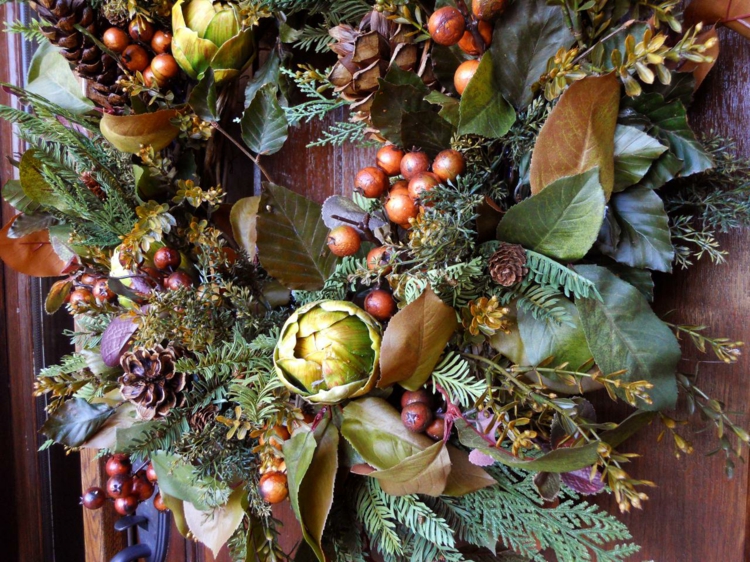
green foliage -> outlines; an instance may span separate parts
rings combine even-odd
[[[585,298],[601,298],[596,289],[594,283],[567,267],[547,257],[527,249],[526,253],[527,257],[526,267],[529,271],[526,278],[539,284],[551,287],[563,292],[566,297]]]
[[[317,291],[293,291],[294,300],[298,306],[302,306],[306,304],[322,300],[344,300],[349,292],[354,289],[353,283],[350,279],[359,271],[365,270],[365,260],[354,256],[346,257],[339,261],[333,273],[329,276],[321,290]]]
[[[539,285],[527,279],[511,288],[507,288],[495,286],[491,289],[491,294],[497,295],[501,305],[506,306],[516,299],[516,306],[520,309],[531,313],[535,319],[569,324],[573,323],[567,310],[559,304],[563,296],[558,289],[548,286]]]
[[[471,365],[456,352],[448,352],[435,367],[431,375],[432,384],[434,389],[439,384],[450,396],[453,403],[467,409],[474,407],[475,403],[484,393],[486,389],[485,379],[479,379],[472,371]]]
[[[41,43],[48,41],[44,34],[42,33],[41,28],[44,25],[48,25],[46,21],[35,19],[31,19],[28,24],[21,21],[6,22],[4,32],[8,33],[21,34],[25,40],[32,42]]]

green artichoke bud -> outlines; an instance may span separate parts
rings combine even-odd
[[[234,4],[215,3],[210,0],[178,0],[172,8],[173,37],[172,42],[172,54],[182,69],[192,78],[200,80],[208,68],[213,68],[216,83],[235,78],[251,63],[255,53],[255,48],[252,30],[248,28],[243,29],[238,6]]]
[[[320,301],[303,306],[295,311],[284,324],[279,341],[274,351],[274,362],[278,376],[291,391],[302,395],[310,401],[329,404],[364,395],[373,389],[379,375],[379,360],[381,341],[380,324],[365,311],[347,301]]]

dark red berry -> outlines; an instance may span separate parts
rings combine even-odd
[[[155,508],[159,511],[163,512],[168,510],[168,508],[164,502],[164,501],[160,493],[157,493],[155,497],[154,498],[153,504]]]
[[[402,395],[401,402],[401,407],[403,408],[411,404],[417,403],[421,403],[425,404],[430,405],[432,401],[432,397],[428,391],[424,389],[420,389],[415,391],[407,391]]]
[[[370,292],[365,299],[364,303],[364,307],[366,311],[378,320],[385,321],[389,319],[396,313],[397,309],[396,303],[391,294],[386,291],[378,289]]]
[[[401,418],[404,425],[408,430],[417,433],[423,433],[433,420],[433,413],[429,406],[423,403],[414,403],[406,406],[401,413]]]
[[[153,494],[154,490],[154,486],[147,478],[145,472],[140,472],[133,477],[131,489],[131,495],[135,496],[140,501],[147,501]]]
[[[146,475],[148,480],[153,483],[157,482],[158,478],[155,470],[152,463],[149,463],[146,469]]]
[[[118,474],[109,478],[106,487],[107,494],[114,499],[122,498],[131,495],[132,483],[132,478],[128,475],[122,474]]]
[[[276,504],[281,502],[288,496],[287,475],[281,472],[268,472],[261,477],[259,485],[259,492],[264,501],[270,504]]]
[[[168,270],[171,268],[175,268],[179,266],[181,262],[181,256],[179,251],[165,246],[165,247],[160,248],[155,252],[153,260],[155,267],[161,270]]]
[[[91,306],[95,304],[95,300],[91,291],[86,288],[77,288],[70,293],[68,302],[73,310],[76,311],[87,306]]]
[[[433,422],[427,427],[425,433],[431,438],[436,441],[442,440],[444,437],[445,426],[445,422],[443,418],[435,418]]]
[[[138,505],[138,499],[134,496],[127,496],[125,497],[117,498],[114,503],[114,507],[118,514],[125,516],[133,514],[136,510]]]
[[[105,466],[105,471],[108,476],[123,475],[130,475],[132,469],[132,465],[129,456],[124,454],[115,454],[108,459]]]
[[[102,278],[95,282],[93,289],[93,294],[96,300],[100,302],[104,302],[112,300],[116,296],[115,293],[110,290],[108,284],[108,279]]]
[[[91,487],[85,491],[81,499],[81,503],[85,508],[93,510],[99,509],[106,503],[106,495],[103,489],[99,487]]]
[[[187,288],[192,286],[193,284],[191,277],[183,271],[176,271],[168,276],[165,281],[165,287],[170,290],[175,291],[182,288]]]

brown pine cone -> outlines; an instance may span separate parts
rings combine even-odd
[[[154,349],[138,348],[133,351],[125,353],[122,357],[120,363],[124,373],[118,380],[123,397],[134,404],[141,419],[150,420],[166,416],[174,407],[181,406],[184,401],[183,391],[186,385],[186,374],[175,372],[176,350],[170,346],[166,348],[157,345]]]
[[[521,245],[505,243],[501,243],[497,250],[490,258],[488,263],[490,275],[495,282],[503,286],[509,287],[518,283],[528,274],[528,269],[526,266],[527,257],[524,249]]]
[[[192,431],[199,433],[203,431],[216,417],[218,412],[218,407],[212,404],[199,410],[189,418],[188,423]]]

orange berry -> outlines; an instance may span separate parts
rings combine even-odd
[[[350,256],[356,253],[359,249],[361,245],[361,240],[356,229],[348,225],[341,225],[331,230],[329,234],[327,243],[330,250],[334,255],[341,257]]]
[[[406,229],[410,228],[409,219],[416,217],[419,211],[417,204],[411,198],[407,193],[399,192],[389,196],[385,205],[385,209],[389,219],[393,222],[401,226]]]
[[[159,30],[154,35],[151,41],[151,48],[155,53],[160,54],[168,52],[171,48],[172,36],[170,33]]]
[[[361,191],[365,197],[372,198],[376,198],[382,196],[387,191],[390,184],[388,177],[384,171],[376,167],[366,167],[359,171],[355,178],[355,188]]]
[[[390,189],[389,194],[391,196],[399,192],[408,193],[408,187],[409,183],[405,180],[399,180],[393,184]]]
[[[406,180],[410,180],[416,175],[422,172],[428,171],[430,168],[430,161],[427,155],[422,152],[410,152],[405,154],[401,162],[400,168],[401,174]]]
[[[450,46],[457,44],[463,36],[466,26],[466,22],[464,17],[459,10],[454,7],[446,6],[435,11],[428,20],[428,28],[430,35],[435,42],[441,45]]]
[[[116,53],[122,53],[127,48],[131,41],[127,33],[123,30],[116,27],[111,27],[105,31],[102,37],[102,41],[107,48]]]
[[[388,248],[385,246],[381,246],[374,248],[368,252],[366,260],[368,270],[377,270],[387,265],[388,263],[388,254],[387,256]],[[390,271],[391,267],[387,267],[385,272]]]
[[[478,44],[475,35],[469,30],[465,31],[463,36],[459,42],[458,45],[464,52],[472,56],[479,56],[483,51],[483,47],[485,48],[490,45],[492,40],[493,28],[492,24],[484,21],[480,21],[477,26],[477,30],[484,44],[481,48]]]
[[[470,60],[460,64],[454,76],[454,85],[459,95],[462,95],[471,79],[472,79],[479,65],[479,60]]]
[[[137,71],[142,72],[149,66],[150,62],[149,56],[143,47],[133,44],[125,49],[122,54],[122,60],[127,69],[133,72]]]
[[[364,307],[367,312],[379,321],[387,321],[396,313],[397,309],[396,303],[391,294],[383,290],[378,289],[370,292],[365,299],[364,303]]]
[[[259,485],[259,491],[261,496],[264,501],[270,504],[276,504],[285,500],[288,494],[287,477],[284,473],[275,471],[266,473],[261,477]]]
[[[464,157],[460,152],[450,149],[441,152],[437,155],[433,164],[433,171],[440,180],[445,181],[455,181],[457,177],[465,172],[466,168],[466,162]]]
[[[408,193],[411,198],[415,200],[420,198],[423,192],[430,191],[440,184],[440,178],[435,173],[429,172],[422,172],[411,179],[408,185]]]
[[[397,176],[400,172],[400,167],[404,152],[394,145],[386,145],[379,150],[376,157],[377,165],[389,176]]]

